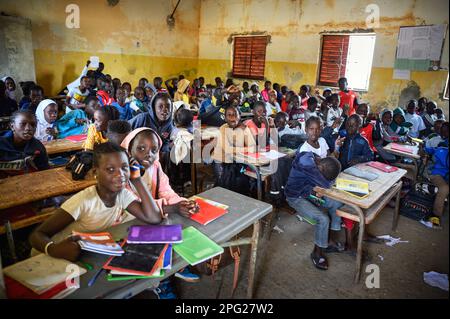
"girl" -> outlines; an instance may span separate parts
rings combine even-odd
[[[96,146],[94,151],[93,172],[98,184],[89,187],[68,199],[57,211],[31,234],[30,239],[32,247],[39,251],[56,258],[62,258],[73,262],[78,259],[81,249],[77,242],[79,238],[73,237],[67,237],[72,231],[87,232],[99,232],[115,225],[123,223],[136,218],[145,223],[154,224],[160,223],[161,217],[157,206],[140,176],[130,171],[129,159],[125,151],[116,144],[107,142]],[[140,199],[140,201],[133,192],[126,188],[128,182],[132,184]]]
[[[393,120],[390,125],[391,130],[397,135],[402,136],[407,136],[409,132],[409,129],[412,127],[412,123],[406,122],[405,119],[405,114],[403,110],[399,107],[393,110]]]
[[[320,118],[315,116],[311,116],[306,122],[306,131],[308,138],[306,142],[300,148],[299,152],[312,152],[317,155],[321,158],[325,158],[329,153],[329,148],[327,143],[324,138],[320,137],[321,131],[321,123]]]
[[[307,108],[305,111],[305,118],[306,122],[311,116],[319,117],[318,113],[316,111],[318,106],[318,102],[317,98],[312,96],[307,101]]]
[[[147,83],[144,88],[145,92],[145,99],[144,101],[149,104],[153,97],[157,92],[156,88],[151,83]]]
[[[261,101],[257,101],[253,107],[253,118],[244,122],[245,125],[250,129],[251,133],[255,140],[257,144],[261,148],[266,148],[269,144],[269,137],[270,133],[269,128],[275,128],[274,122],[273,118],[267,119],[267,115],[266,110],[265,103]]]
[[[370,107],[369,105],[365,103],[360,103],[356,108],[356,114],[358,114],[362,119],[362,126],[359,131],[359,132],[368,142],[371,149],[374,153],[377,153],[377,149],[375,148],[373,140],[374,130],[374,125],[373,125],[368,117]]]
[[[56,123],[58,111],[58,107],[55,101],[50,99],[46,99],[40,102],[36,110],[37,125],[35,135],[36,138],[41,141],[49,141],[57,137]]]
[[[130,103],[130,107],[133,111],[133,115],[135,115],[142,112],[147,112],[147,105],[145,91],[142,87],[139,86],[135,88],[134,93],[134,98],[132,102]]]
[[[397,160],[396,156],[384,150],[383,147],[389,143],[394,142],[398,142],[403,143],[407,141],[407,136],[401,136],[395,133],[390,126],[392,122],[393,114],[391,110],[385,109],[380,113],[379,119],[376,122],[374,131],[381,136],[378,138],[374,138],[374,145],[378,153],[384,161],[389,163],[393,163]]]
[[[74,110],[66,114],[56,122],[56,125],[59,139],[75,135],[86,134],[90,123],[94,115],[95,109],[99,101],[94,97],[92,96],[87,98],[86,97],[84,110],[80,109]]]
[[[304,110],[307,109],[307,102],[310,97],[309,93],[310,91],[310,87],[307,85],[302,85],[300,88],[299,95],[300,103],[302,107]]]
[[[109,120],[110,121],[119,119],[119,113],[116,108],[107,105],[105,106],[100,106],[95,109],[94,116],[94,123],[89,127],[86,140],[83,146],[84,150],[93,150],[95,145],[107,142],[108,140],[106,136],[107,129]]]
[[[45,148],[41,142],[34,137],[36,129],[36,119],[33,113],[25,111],[18,111],[12,114],[10,121],[11,130],[6,132],[3,136],[0,136],[0,178],[27,173],[33,171],[40,170],[44,170],[49,168],[47,153]]]
[[[125,103],[128,103],[132,101],[132,95],[131,84],[128,82],[124,82],[121,87],[124,91],[125,89]],[[116,89],[119,90],[120,87]],[[117,95],[117,90],[116,92],[116,97]]]
[[[6,86],[6,93],[9,98],[13,100],[17,103],[18,97],[18,93],[16,89],[16,84],[12,77],[8,76],[6,76],[1,79],[5,84]]]
[[[190,81],[186,79],[183,79],[178,82],[177,89],[174,96],[174,102],[181,101],[182,101],[187,105],[189,105],[189,96],[187,92],[189,88]]]
[[[287,95],[286,99],[289,103],[288,107],[289,113],[289,117],[291,121],[297,121],[304,122],[304,110],[300,104],[300,100],[298,96],[294,93],[296,92],[291,91],[292,93],[288,92],[289,96],[289,99]]]

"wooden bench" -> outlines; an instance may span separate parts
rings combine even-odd
[[[393,185],[391,189],[387,192],[387,196],[382,197],[369,208],[364,210],[365,220],[365,224],[369,224],[373,222],[380,213],[390,201],[392,198],[398,194],[402,187],[402,182],[400,181]],[[351,207],[347,205],[342,206],[344,207],[339,208],[336,212],[338,216],[346,218],[359,223],[360,219],[357,212]],[[396,230],[399,214],[399,201],[401,197],[397,196],[393,219],[392,230],[394,231]]]

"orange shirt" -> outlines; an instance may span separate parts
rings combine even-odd
[[[343,109],[344,107],[344,105],[348,104],[349,106],[349,116],[355,113],[356,112],[355,105],[355,101],[357,97],[357,94],[354,92],[350,90],[348,90],[348,92],[341,91],[339,92],[340,100],[340,108]]]

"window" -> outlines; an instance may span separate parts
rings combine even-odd
[[[375,35],[361,34],[356,34],[352,35],[322,35],[322,43],[318,81],[318,85],[337,87],[337,80],[341,77],[346,77],[348,81],[348,86],[353,89],[367,91],[369,87],[369,81],[371,72],[375,41]]]
[[[449,100],[449,75],[448,73],[447,79],[444,90],[443,97],[444,100]]]
[[[233,65],[232,76],[238,78],[244,78],[262,80],[264,79],[266,48],[268,41],[268,36],[238,36],[234,38],[233,61]]]

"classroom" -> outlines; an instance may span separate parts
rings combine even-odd
[[[211,313],[211,308],[181,302],[188,299],[388,299],[448,299],[449,247],[449,143],[449,2],[445,0],[88,0],[1,0],[0,13],[0,299],[115,299],[180,300],[174,313]]]

